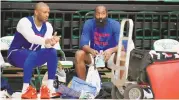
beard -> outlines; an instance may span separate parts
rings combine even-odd
[[[107,21],[107,17],[105,18],[98,18],[100,19],[95,18],[96,22],[96,26],[99,27],[104,27],[105,26]]]

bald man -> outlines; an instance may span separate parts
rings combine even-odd
[[[75,55],[75,66],[77,74],[78,77],[84,80],[86,79],[86,69],[85,64],[91,64],[92,60],[89,54],[92,54],[93,56],[94,57],[99,54],[99,53],[102,49],[103,53],[105,63],[106,61],[107,63],[109,59],[114,59],[114,62],[116,58],[116,54],[118,47],[117,47],[119,39],[120,29],[120,24],[119,22],[114,20],[107,17],[108,13],[108,12],[105,6],[100,5],[95,8],[95,14],[93,19],[90,19],[85,22],[83,28],[80,43],[80,49],[82,50],[78,50]],[[123,49],[124,51],[124,48]],[[113,58],[110,58],[111,57]]]
[[[33,70],[35,67],[40,66],[46,63],[47,63],[48,73],[48,84],[46,87],[45,85],[41,86],[40,91],[40,98],[44,99],[48,99],[52,96],[59,96],[60,94],[55,92],[55,90],[53,87],[53,82],[55,77],[55,73],[56,73],[58,59],[57,58],[57,53],[53,46],[58,43],[60,39],[57,35],[51,35],[53,34],[53,30],[52,25],[48,22],[47,22],[49,15],[50,10],[48,5],[42,2],[36,4],[33,16],[24,17],[20,19],[17,25],[15,35],[11,45],[8,51],[8,59],[11,64],[17,67],[23,68],[24,73],[23,80],[22,94],[21,98],[26,99],[33,99],[37,98],[37,92],[35,88],[29,85],[31,78]],[[46,48],[41,48],[44,47]]]

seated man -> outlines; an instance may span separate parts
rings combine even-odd
[[[86,79],[86,69],[85,64],[91,64],[91,62],[92,62],[89,54],[92,54],[94,58],[99,52],[99,51],[103,50],[103,53],[105,61],[106,62],[108,61],[110,57],[113,57],[115,63],[116,59],[116,54],[118,49],[117,45],[118,45],[119,36],[120,32],[120,24],[119,22],[109,18],[107,18],[108,12],[105,6],[97,6],[95,10],[95,18],[87,20],[84,25],[83,28],[80,43],[81,50],[78,50],[75,55],[75,67],[77,74],[78,77],[84,80]],[[112,56],[113,53],[115,53],[115,56]],[[124,51],[124,47],[122,47],[123,52]],[[90,42],[90,46],[89,44]]]
[[[56,49],[53,48],[54,45],[59,42],[60,38],[60,37],[56,36],[56,32],[54,36],[52,36],[53,30],[52,25],[48,22],[47,22],[49,15],[50,10],[48,5],[42,2],[35,4],[34,16],[23,17],[18,23],[16,28],[16,32],[13,40],[8,51],[8,59],[10,64],[17,67],[23,68],[24,74],[23,79],[23,83],[22,94],[21,98],[28,99],[33,99],[37,98],[37,96],[36,89],[29,85],[31,78],[33,70],[35,67],[40,66],[46,63],[47,63],[48,73],[48,86],[41,86],[40,91],[40,98],[47,99],[51,97],[52,96],[59,96],[60,94],[55,92],[55,90],[53,87],[53,82],[55,77],[57,66],[57,61],[58,61]],[[45,46],[47,48],[41,48],[41,46]]]

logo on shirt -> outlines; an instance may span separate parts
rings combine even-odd
[[[41,34],[34,34],[41,37],[43,37],[43,35]]]
[[[94,43],[97,45],[103,46],[107,46],[108,45],[108,41],[105,40],[111,35],[108,33],[104,33],[94,32]]]

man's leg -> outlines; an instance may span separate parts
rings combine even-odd
[[[36,66],[40,66],[46,63],[47,62],[48,75],[48,79],[53,79],[51,80],[55,79],[56,70],[58,65],[58,60],[57,53],[56,49],[52,48],[44,48],[46,49],[42,49],[38,51],[37,52],[37,56],[36,60],[37,58],[37,62]]]
[[[49,73],[48,78],[52,80],[56,77],[55,76],[57,66],[57,62],[58,60],[56,50],[52,48],[47,48],[49,49],[44,48],[46,49],[42,49],[37,51],[32,51],[24,49],[16,51],[14,51],[11,55],[9,59],[12,64],[13,65],[17,67],[23,68],[24,70],[24,74],[23,81],[24,83],[28,83],[29,85],[30,81],[32,74],[33,68],[37,66],[41,66],[43,64],[47,62],[48,71]]]
[[[29,54],[24,63],[23,69],[24,67],[24,82],[29,83],[30,81],[30,79],[32,75],[32,71],[29,70],[34,70],[32,69],[38,66],[40,66],[46,63],[47,61],[47,66],[49,74],[48,77],[48,79],[54,79],[55,77],[56,70],[57,66],[57,62],[58,60],[56,50],[52,48],[44,48],[46,49],[42,49],[37,51],[33,51]]]
[[[91,59],[89,54],[88,54],[82,50],[78,50],[75,55],[75,69],[77,73],[77,76],[81,79],[85,80],[86,78],[86,64],[90,64],[91,63]]]
[[[28,67],[28,73],[25,72],[26,67],[24,68],[24,65],[28,65],[26,64],[25,63],[25,62],[28,57],[33,51],[32,51],[25,49],[20,49],[16,51],[14,51],[12,52],[9,58],[8,57],[9,63],[10,63],[14,66],[16,67],[23,68],[24,70],[23,82],[22,93],[24,93],[29,86],[30,80],[32,75],[33,67]],[[31,61],[27,62],[31,64],[28,66],[31,66],[32,62]]]
[[[32,51],[25,49],[19,49],[21,50],[13,51],[8,59],[10,63],[16,67],[23,68],[24,73],[23,82],[26,83],[30,83],[31,75],[32,77],[32,71],[34,70],[31,70],[35,67],[33,66],[35,61],[35,60],[32,56],[34,53],[34,51]],[[28,60],[29,59],[31,60]]]
[[[122,51],[121,53],[120,66],[124,66],[126,58],[126,52]],[[114,65],[116,62],[117,58],[117,54],[116,52],[113,59]]]
[[[48,83],[46,87],[46,85],[42,85],[40,91],[41,95],[40,96],[41,99],[47,99],[51,97],[51,96],[53,97],[60,96],[60,94],[58,93],[56,93],[54,86],[53,88],[53,84],[55,77],[56,71],[58,63],[58,60],[57,53],[56,49],[52,48],[44,48],[46,49],[42,49],[38,51],[37,52],[37,58],[36,58],[38,62],[37,61],[37,66],[41,66],[43,64],[47,62],[48,74]],[[50,90],[50,95],[48,91]]]

